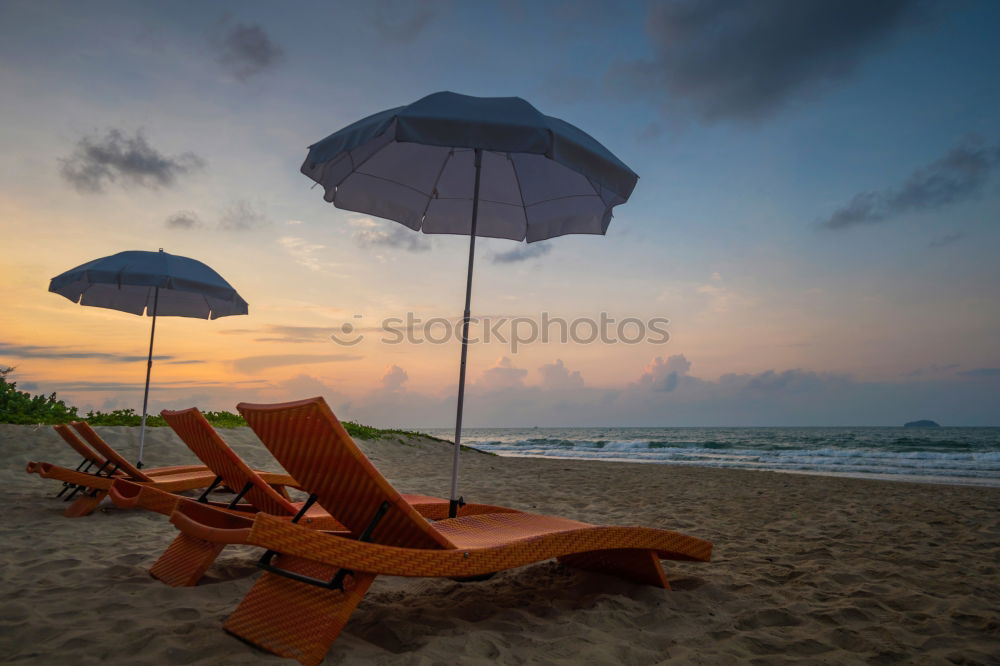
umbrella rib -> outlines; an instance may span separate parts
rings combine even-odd
[[[540,205],[546,203],[568,199],[577,198],[589,198],[594,197],[600,199],[600,196],[595,193],[593,194],[585,194],[569,195],[541,200],[526,206],[526,208]]]
[[[525,204],[521,183],[515,162],[508,152],[507,157],[510,163],[517,187],[518,193],[521,200],[521,207],[524,218],[525,231],[525,235],[527,235],[528,220],[527,219],[527,207]]]
[[[514,207],[521,207],[521,204],[487,199],[480,197],[479,201],[482,203],[488,203]],[[471,199],[463,197],[447,197],[439,196],[438,199],[443,200],[468,201]]]
[[[390,179],[372,174],[355,171],[354,174],[363,175],[367,177],[390,183],[403,187],[426,197],[432,196],[412,186]]]
[[[396,141],[390,141],[376,150],[374,152],[359,163],[355,165],[353,155],[350,150],[348,153],[352,166],[351,173],[360,173],[360,169],[370,160],[375,156],[384,150],[387,146],[392,145]],[[367,173],[362,175],[368,175]]]
[[[427,202],[421,215],[421,221],[425,218],[431,202],[434,198],[434,194],[437,190],[437,187],[444,170],[456,150],[451,148],[446,156],[439,170],[433,185],[431,194],[428,197]]]

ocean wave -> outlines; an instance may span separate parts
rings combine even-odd
[[[898,428],[593,428],[468,430],[464,443],[501,455],[609,460],[817,473],[825,474],[930,479],[983,479],[992,485],[1000,485],[1000,428],[944,428],[924,433],[915,433]]]

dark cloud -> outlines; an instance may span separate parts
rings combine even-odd
[[[1000,146],[988,146],[981,139],[969,138],[944,156],[928,165],[915,171],[898,187],[859,193],[847,204],[838,209],[828,218],[822,222],[823,226],[832,229],[839,229],[866,224],[875,224],[903,214],[937,209],[969,199],[979,194],[986,183],[991,171],[1000,164]]]
[[[431,244],[425,235],[402,226],[394,224],[387,229],[380,228],[379,226],[358,228],[354,231],[352,236],[356,244],[362,247],[386,247],[415,252],[422,252],[430,249]]]
[[[764,392],[797,392],[821,389],[827,387],[831,382],[846,381],[846,378],[835,375],[824,374],[798,369],[794,369],[779,372],[770,370],[752,376],[735,376],[731,375],[726,378],[738,381],[745,377],[744,390]]]
[[[370,3],[371,17],[371,23],[382,38],[396,42],[407,42],[415,40],[435,16],[433,4],[427,0],[375,0]]]
[[[174,156],[165,155],[151,146],[141,132],[129,137],[118,129],[111,129],[103,136],[84,137],[79,140],[72,155],[61,160],[61,176],[81,193],[93,193],[102,192],[106,184],[115,182],[125,186],[138,186],[156,189],[174,185],[178,177],[204,167],[205,161],[196,154],[189,152]]]
[[[551,245],[541,243],[525,244],[517,246],[507,251],[496,253],[492,259],[493,263],[516,263],[543,256],[547,254],[551,251]]]
[[[224,212],[219,223],[219,228],[226,231],[248,231],[260,229],[271,224],[270,219],[257,206],[246,200],[238,200],[231,204]]]
[[[127,392],[140,391],[144,389],[144,382],[139,382],[66,381],[54,383],[46,383],[47,390],[55,390],[59,392]],[[192,388],[226,388],[236,385],[259,385],[261,380],[249,380],[228,382],[212,381],[180,381],[156,381],[152,387],[156,392],[177,391],[189,392]]]
[[[0,356],[15,358],[66,359],[90,359],[114,362],[134,362],[147,360],[147,355],[131,355],[83,350],[61,347],[10,344],[0,342]],[[153,359],[159,361],[172,361],[176,357],[168,355],[154,355]]]
[[[979,368],[957,373],[961,375],[978,378],[989,378],[1000,377],[1000,368]]]
[[[919,0],[839,0],[835,2],[792,0],[669,0],[651,5],[646,26],[657,53],[652,59],[615,64],[608,73],[608,84],[631,94],[645,94],[671,107],[688,106],[704,120],[761,118],[773,112],[793,98],[849,77],[861,63],[915,12]]]
[[[954,372],[960,365],[954,364],[932,364],[928,366],[922,367],[903,374],[903,376],[912,377],[923,377],[954,373]]]
[[[202,223],[196,214],[190,211],[180,211],[168,217],[165,221],[165,226],[171,229],[188,230],[201,227]]]
[[[263,328],[266,337],[256,338],[255,341],[262,342],[303,343],[316,342],[328,342],[332,333],[339,327],[329,326],[300,326],[278,325],[269,325]]]
[[[313,365],[322,363],[354,361],[364,358],[358,355],[340,354],[311,355],[307,354],[283,354],[279,355],[262,355],[240,358],[232,361],[233,368],[238,372],[245,374],[252,374],[274,368],[301,365]]]
[[[284,51],[279,45],[272,41],[260,25],[238,24],[227,29],[215,41],[213,45],[217,53],[219,62],[241,81],[245,81],[279,64],[284,56]]]
[[[963,238],[964,234],[956,232],[957,233],[950,233],[929,242],[928,247],[933,248],[940,248],[954,243]]]

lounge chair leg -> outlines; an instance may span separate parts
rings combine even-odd
[[[196,585],[224,548],[225,544],[210,542],[192,537],[182,532],[174,540],[150,569],[149,574],[172,587],[183,587]]]
[[[276,655],[295,659],[306,665],[319,664],[347,622],[351,614],[375,578],[375,574],[355,573],[346,580],[344,591],[322,588],[264,572],[237,608],[224,623],[224,629],[239,638]],[[299,558],[282,555],[275,562],[283,568],[315,578],[328,580],[334,576],[338,568]]]
[[[654,551],[630,549],[612,549],[560,556],[558,560],[562,563],[575,568],[611,575],[642,584],[668,589],[670,586],[659,559]]]
[[[96,491],[96,494],[84,494],[78,497],[67,508],[63,515],[67,517],[79,517],[86,516],[93,512],[107,494],[106,490]]]

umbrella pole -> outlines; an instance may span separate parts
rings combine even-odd
[[[140,468],[144,465],[142,462],[147,415],[149,391],[155,331],[158,303],[158,293],[159,289],[157,286],[154,291],[154,299],[152,319],[149,349],[148,354],[142,417],[140,433],[140,443],[137,467]]]
[[[480,184],[482,153],[481,149],[474,149],[475,179],[470,238],[466,294],[463,320],[460,368],[452,472],[449,507],[449,517],[456,517],[459,507],[464,503],[458,495],[458,480],[460,456],[468,343],[471,312],[471,296],[475,250]]]

